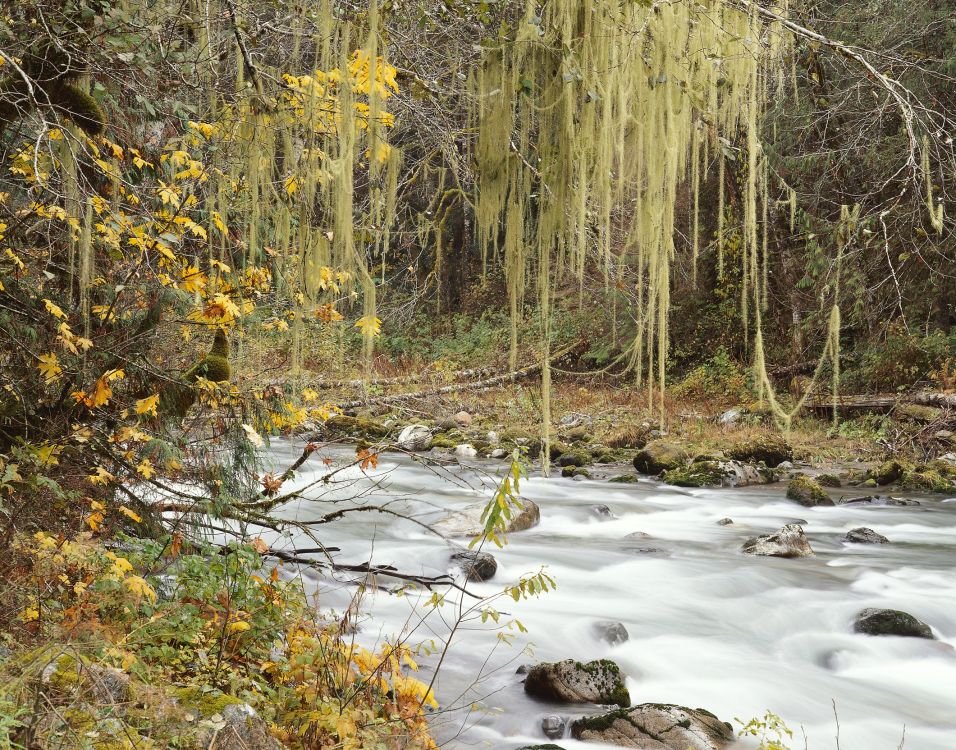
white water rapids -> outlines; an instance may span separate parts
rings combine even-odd
[[[956,498],[920,497],[919,507],[802,507],[784,498],[784,484],[740,489],[684,490],[646,481],[631,485],[533,476],[520,489],[541,507],[541,522],[536,528],[510,535],[504,550],[486,547],[499,561],[493,580],[468,586],[477,594],[491,595],[544,565],[558,589],[528,601],[497,600],[503,621],[518,617],[529,632],[515,634],[511,645],[499,642],[491,625],[473,620],[456,630],[434,685],[442,710],[432,718],[436,737],[450,750],[485,747],[502,750],[546,742],[539,723],[549,714],[571,717],[602,712],[598,707],[549,705],[530,700],[515,667],[536,661],[614,659],[626,674],[632,703],[655,702],[706,708],[725,721],[762,716],[769,708],[795,730],[793,747],[814,750],[837,748],[833,701],[839,717],[840,750],[896,750],[905,732],[905,750],[955,750],[956,741]],[[426,522],[489,497],[504,463],[475,461],[473,467],[435,470],[402,455],[385,453],[367,477],[353,467],[335,476],[341,485],[316,485],[280,513],[305,522],[344,507],[387,504],[390,509]],[[405,573],[436,575],[449,571],[449,544],[412,521],[378,513],[355,512],[315,529],[324,544],[341,548],[341,562],[392,564]],[[455,618],[452,604],[432,613],[422,606],[431,593],[389,594],[400,582],[382,576],[363,597],[358,639],[366,646],[401,637],[413,645],[433,639],[438,646],[447,639]],[[746,539],[772,530],[800,518],[817,556],[806,559],[751,558],[738,551]],[[938,640],[853,634],[853,616],[866,606],[904,610],[931,625]],[[282,490],[306,486],[330,471],[321,457],[332,458],[332,467],[354,460],[353,450],[336,447],[316,454]],[[343,612],[358,587],[315,575],[308,578],[322,608]],[[592,623],[602,619],[623,622],[631,638],[614,648],[593,637]],[[858,526],[871,527],[891,540],[885,545],[844,545],[839,537]],[[302,451],[300,446],[276,440],[267,458],[282,470]],[[301,537],[267,539],[278,547],[313,547],[315,542]],[[421,657],[420,679],[431,680],[439,655]],[[554,741],[568,750],[611,747],[564,739]],[[616,518],[601,521],[590,509],[595,504],[607,505]],[[649,540],[624,539],[635,531],[647,532]],[[717,525],[726,516],[733,525]]]

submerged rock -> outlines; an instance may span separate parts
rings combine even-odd
[[[668,470],[676,469],[684,464],[688,458],[686,451],[678,444],[662,440],[656,440],[649,443],[634,456],[633,464],[638,473],[656,475]]]
[[[718,719],[715,715],[702,709],[693,709],[671,704],[657,704],[647,703],[628,709],[620,709],[604,715],[578,719],[571,724],[571,737],[583,741],[606,743],[628,748],[639,748],[643,750],[720,750],[733,742],[734,736],[731,725]]]
[[[397,443],[398,447],[407,451],[420,451],[425,450],[431,445],[431,431],[427,426],[420,424],[414,424],[404,427],[398,436]]]
[[[821,506],[833,506],[834,502],[819,483],[806,475],[798,475],[789,482],[786,495],[790,499],[806,507]]]
[[[728,517],[726,517],[719,520],[718,520],[717,524],[722,526],[731,525],[734,523],[732,519]]]
[[[615,704],[625,707],[630,705],[630,698],[618,665],[612,661],[605,659],[583,663],[568,659],[561,662],[537,664],[529,670],[524,686],[527,694],[536,699],[561,703],[582,703]]]
[[[868,608],[859,613],[854,622],[854,632],[877,636],[889,635],[935,639],[929,626],[908,613],[897,610],[873,608]]]
[[[524,746],[517,750],[563,750],[565,749],[555,744],[549,743],[539,744]]]
[[[902,498],[880,495],[874,495],[872,496],[865,496],[843,499],[839,500],[841,505],[864,505],[891,506],[917,506],[921,504],[918,500],[907,498]]]
[[[467,580],[474,582],[480,582],[489,580],[495,575],[497,568],[497,563],[494,557],[489,553],[476,550],[462,550],[452,554],[450,559],[465,573]]]
[[[608,620],[600,620],[592,623],[592,631],[597,639],[604,641],[613,647],[629,640],[629,635],[625,626],[620,622]]]
[[[849,543],[868,544],[884,544],[889,542],[888,538],[867,527],[860,527],[851,530],[845,535],[842,541]]]
[[[794,524],[787,524],[774,533],[753,538],[745,542],[742,548],[743,553],[760,556],[770,556],[787,558],[808,557],[815,555],[801,526]]]
[[[594,505],[590,506],[589,510],[592,515],[602,520],[612,520],[616,518],[615,514],[611,510],[608,506],[603,504],[601,505]]]
[[[464,458],[475,458],[478,454],[477,450],[470,444],[460,444],[456,446],[454,451],[455,455]]]
[[[548,739],[558,739],[564,736],[567,726],[567,720],[561,716],[555,715],[550,715],[544,717],[541,721],[541,727],[544,734]]]

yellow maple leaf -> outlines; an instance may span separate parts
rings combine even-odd
[[[251,626],[248,622],[244,621],[238,621],[231,623],[228,627],[229,632],[235,633],[236,632],[241,632],[249,630]]]
[[[47,354],[39,355],[38,358],[41,362],[36,366],[44,377],[47,384],[53,383],[59,378],[63,371],[59,364],[56,353],[51,352]]]
[[[156,475],[156,471],[149,459],[144,458],[136,467],[138,473],[145,478],[149,479]]]
[[[114,476],[103,467],[96,467],[94,473],[87,476],[87,478],[90,483],[95,485],[100,484],[105,485],[114,479]]]
[[[149,414],[153,416],[157,416],[157,409],[160,397],[158,393],[153,395],[136,401],[135,408],[135,412],[140,415]]]
[[[360,329],[363,335],[372,336],[376,336],[380,335],[381,329],[381,321],[378,317],[372,316],[364,316],[356,322],[355,327]]]

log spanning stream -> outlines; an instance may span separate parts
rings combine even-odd
[[[444,747],[505,750],[548,741],[540,730],[542,717],[556,714],[568,718],[604,712],[600,707],[548,705],[526,697],[517,666],[539,661],[613,659],[626,674],[632,703],[671,703],[708,709],[726,722],[776,712],[795,730],[793,748],[803,748],[802,726],[809,750],[836,749],[835,701],[842,750],[895,750],[904,736],[907,750],[954,750],[956,740],[956,498],[914,496],[921,505],[908,507],[848,506],[805,508],[785,499],[783,484],[739,489],[685,490],[646,480],[630,485],[532,476],[521,492],[541,505],[541,521],[537,527],[511,535],[504,550],[491,549],[499,566],[492,580],[468,586],[477,594],[490,595],[543,565],[558,584],[557,590],[527,601],[497,600],[502,622],[517,616],[529,631],[502,643],[490,626],[475,619],[457,627],[434,684],[441,710],[432,718],[435,734]],[[281,510],[281,515],[306,521],[343,507],[379,504],[427,523],[491,496],[502,463],[476,460],[466,467],[432,468],[401,454],[385,454],[366,476],[353,467],[336,476],[342,484],[318,486]],[[449,571],[449,543],[413,522],[387,514],[358,512],[316,529],[324,544],[341,548],[341,561],[390,564],[407,573],[437,575]],[[442,646],[456,623],[453,603],[433,612],[424,606],[430,592],[391,593],[401,582],[381,575],[363,595],[356,638],[367,647],[395,637]],[[739,551],[744,540],[800,518],[817,556],[800,560],[746,556]],[[900,608],[932,626],[936,640],[855,634],[853,616],[866,607]],[[358,589],[353,581],[310,574],[306,583],[317,591],[319,608],[343,612]],[[594,636],[595,620],[616,620],[626,627],[630,639],[613,647]],[[889,545],[845,544],[840,539],[850,528],[868,526],[889,538]],[[301,446],[276,441],[267,458],[283,469],[301,452]],[[293,484],[305,486],[330,470],[315,456],[298,474]],[[420,678],[431,681],[440,654],[420,657]],[[272,538],[276,548],[315,547],[308,538]],[[610,747],[563,738],[555,741],[567,750]],[[335,465],[355,459],[352,449],[325,450]],[[614,517],[601,519],[591,508],[606,504]],[[625,538],[644,531],[649,539]]]

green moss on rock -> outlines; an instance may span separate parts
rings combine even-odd
[[[726,452],[729,457],[739,461],[756,463],[762,462],[769,467],[775,467],[785,461],[791,461],[793,457],[793,450],[789,443],[780,436],[766,436],[752,439],[734,446]]]
[[[810,477],[803,475],[798,475],[789,482],[786,494],[788,498],[808,507],[820,505],[834,505],[833,501],[819,483]]]
[[[725,477],[725,473],[719,462],[712,460],[696,460],[689,465],[665,471],[662,478],[668,484],[684,487],[702,487],[721,486]]]
[[[873,480],[876,484],[881,486],[890,484],[899,480],[906,471],[907,467],[897,460],[890,460],[885,462],[871,472],[867,478]]]
[[[633,463],[635,468],[639,473],[656,475],[668,470],[676,469],[684,464],[688,457],[683,447],[670,441],[662,440],[650,442],[634,456]]]
[[[942,475],[937,471],[923,466],[905,472],[899,481],[899,486],[904,489],[937,493],[946,493],[955,489],[952,481]]]
[[[389,429],[383,425],[373,420],[367,418],[342,415],[336,415],[329,418],[324,424],[324,429],[331,434],[368,439],[380,439],[389,435]]]

